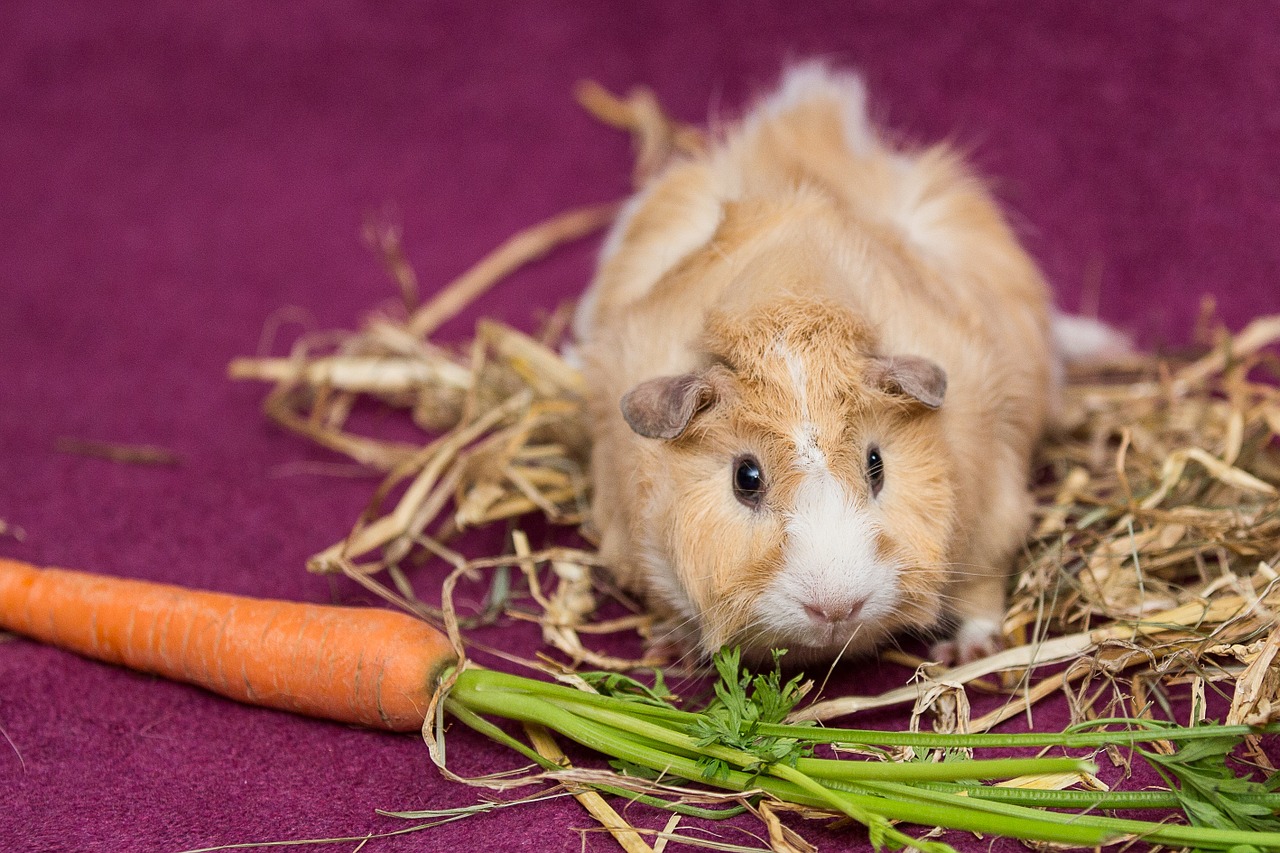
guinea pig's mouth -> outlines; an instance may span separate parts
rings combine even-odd
[[[787,649],[787,663],[829,661],[834,658],[859,657],[872,651],[901,626],[896,589],[886,586],[868,590],[866,584],[850,593],[840,591],[814,591],[801,585],[788,583],[757,598],[748,618],[737,629],[727,632],[743,650],[743,654],[767,663],[776,649]],[[791,587],[801,586],[800,593]]]
[[[784,649],[788,651],[787,663],[798,664],[860,656],[873,650],[888,633],[876,620],[858,619],[844,623],[807,627],[803,630],[782,631],[775,629],[756,632],[743,642],[744,654],[757,661],[768,662],[774,649]]]
[[[867,650],[881,638],[882,634],[873,623],[861,620],[851,624],[831,625],[817,630],[813,636],[803,638],[800,647],[822,655],[842,656],[851,653],[856,654]]]

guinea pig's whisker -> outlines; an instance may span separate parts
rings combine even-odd
[[[964,604],[967,600],[962,596],[951,595],[945,594],[938,594],[934,596],[942,605],[947,606]]]
[[[652,636],[654,642],[663,642],[675,637],[679,636],[683,633],[683,629],[697,621],[696,617],[690,617],[679,622],[673,623],[663,623],[667,630]]]
[[[733,606],[735,602],[731,599],[726,599],[716,603],[711,607],[699,613],[677,621],[663,623],[664,630],[651,636],[651,644],[660,644],[674,637],[680,637],[688,626],[707,622],[712,617],[719,616],[725,610]],[[688,646],[680,643],[683,653],[668,665],[673,666],[683,666],[686,662],[697,659],[702,654],[699,645]]]
[[[680,668],[696,664],[693,668],[698,668],[702,657],[700,645],[682,646],[682,653],[667,665],[667,668]]]
[[[910,566],[915,569],[944,570],[954,574],[983,575],[1003,574],[1003,570],[991,564],[966,562],[951,561],[949,562],[915,563]],[[968,572],[963,571],[964,568],[981,570],[980,571]]]
[[[906,653],[899,639],[898,635],[895,633],[889,636],[887,640],[888,644],[892,646],[898,653]],[[878,649],[877,652],[877,660],[880,660],[880,654]]]
[[[1002,576],[994,573],[975,571],[970,572],[954,570],[946,574],[951,578],[964,578],[973,577],[977,578],[988,577],[1000,577]]]
[[[683,653],[676,659],[669,664],[670,667],[678,668],[685,667],[688,663],[700,660],[700,651],[695,648],[691,648]]]

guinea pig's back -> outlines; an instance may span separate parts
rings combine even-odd
[[[1051,362],[1048,291],[1031,257],[1024,252],[992,195],[955,152],[943,145],[913,151],[885,144],[868,120],[864,90],[858,78],[813,62],[790,68],[775,93],[763,99],[705,155],[671,164],[626,206],[604,246],[597,275],[580,306],[574,330],[585,345],[598,337],[619,383],[688,369],[705,311],[740,286],[733,273],[769,239],[793,235],[821,248],[841,270],[838,294],[878,329],[884,349],[934,357],[960,382],[1007,389],[1017,398],[1046,393]],[[759,240],[742,222],[768,220],[741,210],[775,210],[773,233]]]
[[[1033,261],[1025,254],[994,197],[958,154],[946,144],[916,149],[890,144],[880,137],[869,119],[863,87],[857,76],[833,70],[820,63],[807,63],[788,70],[777,92],[762,101],[712,158],[713,183],[733,199],[760,198],[785,199],[801,192],[819,192],[831,200],[862,247],[873,244],[872,253],[895,252],[912,266],[901,285],[919,284],[926,291],[918,292],[954,315],[958,309],[976,317],[988,312],[994,303],[1038,314],[1045,313],[1049,294]]]
[[[727,143],[715,164],[721,185],[734,186],[743,198],[792,199],[800,195],[824,199],[804,223],[792,226],[813,253],[824,253],[837,272],[826,281],[851,308],[874,328],[881,354],[923,356],[943,366],[949,380],[942,413],[964,507],[984,507],[993,521],[992,538],[1017,537],[1025,512],[1025,479],[1032,451],[1053,405],[1050,293],[1033,260],[1023,249],[992,194],[957,153],[944,144],[914,151],[885,143],[868,122],[863,91],[857,79],[812,63],[790,71],[777,93],[763,102]],[[981,520],[961,518],[961,525],[981,526]],[[994,552],[1009,545],[1003,541],[991,545]]]
[[[842,268],[841,283],[857,311],[877,327],[885,351],[914,351],[954,364],[958,373],[1001,373],[1004,379],[1027,380],[1019,394],[1044,394],[1051,366],[1050,294],[1035,263],[1023,249],[994,196],[957,153],[945,144],[914,150],[885,143],[868,119],[863,87],[857,77],[832,70],[817,62],[789,70],[777,92],[762,102],[727,143],[714,166],[720,186],[734,186],[742,197],[783,199],[805,193],[826,196],[836,213],[812,227],[830,246],[830,258]]]

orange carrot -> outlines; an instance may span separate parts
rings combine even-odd
[[[440,675],[456,659],[444,634],[408,615],[384,610],[264,600],[52,568],[40,569],[24,563],[0,558],[0,627],[95,659],[198,685],[236,700],[332,720],[397,731],[418,730]]]

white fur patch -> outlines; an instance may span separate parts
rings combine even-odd
[[[866,509],[856,505],[843,485],[826,469],[809,471],[796,494],[795,509],[787,521],[783,568],[758,600],[755,615],[763,628],[812,646],[839,645],[857,625],[876,622],[891,613],[898,599],[897,569],[879,558],[876,553],[877,523]],[[859,616],[845,625],[817,626],[804,608],[809,604],[837,614],[860,606]]]
[[[1068,363],[1120,357],[1133,353],[1133,344],[1123,333],[1101,321],[1081,316],[1061,313],[1054,311],[1051,323],[1054,342],[1058,355]]]
[[[774,353],[782,359],[787,368],[800,409],[800,423],[793,436],[799,463],[802,467],[811,469],[820,468],[825,470],[826,458],[817,442],[817,428],[811,419],[807,396],[807,369],[802,359],[779,342],[774,344]]]
[[[620,250],[631,221],[645,200],[645,193],[635,195],[624,204],[604,240],[597,259],[597,270],[614,257]],[[582,295],[575,310],[572,326],[574,340],[579,343],[586,343],[592,339],[596,317],[596,306],[600,297],[598,282],[593,282]]]
[[[821,60],[812,60],[794,65],[786,71],[777,90],[763,102],[753,120],[767,120],[814,101],[829,100],[838,104],[846,144],[854,153],[865,156],[873,152],[875,141],[867,111],[865,86],[857,75],[846,72],[836,72]]]
[[[607,234],[600,248],[596,267],[602,266],[614,257],[620,249],[632,219],[644,204],[650,194],[648,190],[637,194],[628,200],[619,211],[614,223]]]
[[[897,155],[892,159],[898,173],[892,218],[911,243],[935,259],[943,259],[952,255],[953,235],[947,224],[951,212],[947,196],[938,194],[934,189],[930,172],[920,167],[918,157],[914,155]]]
[[[609,281],[609,298],[619,306],[642,298],[669,272],[686,258],[710,241],[721,224],[723,211],[719,197],[708,188],[698,187],[680,197],[659,199],[671,222],[660,234],[647,236],[643,241],[628,243],[628,234],[635,216],[656,204],[654,196],[666,190],[666,183],[657,179],[624,205],[606,237],[599,253],[597,268],[601,269],[617,258],[623,258],[626,266],[612,275]],[[573,323],[575,339],[581,343],[589,342],[593,336],[602,279],[598,275],[580,299]]]

